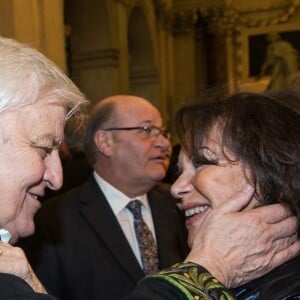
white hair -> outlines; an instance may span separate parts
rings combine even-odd
[[[32,104],[42,99],[47,95],[47,99],[53,99],[64,104],[67,110],[67,117],[80,110],[80,107],[88,102],[85,97],[70,79],[50,60],[41,53],[29,46],[8,38],[0,37],[0,113],[9,110],[14,110],[26,105]]]

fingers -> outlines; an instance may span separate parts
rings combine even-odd
[[[14,248],[15,247],[7,243],[0,241],[0,249],[3,250],[8,249],[9,250],[13,250]]]
[[[289,247],[285,248],[281,251],[277,252],[274,256],[272,263],[272,268],[274,268],[295,257],[299,255],[300,253],[300,240],[298,240],[296,241],[288,246]]]
[[[281,204],[273,204],[271,205],[259,207],[254,209],[255,213],[258,213],[264,219],[266,223],[272,224],[280,222],[292,215],[288,208]]]
[[[282,239],[291,237],[295,235],[297,235],[298,223],[297,218],[296,216],[292,216],[287,218],[280,222],[272,224],[268,224],[270,232],[273,238],[272,240],[274,241]]]
[[[278,252],[284,251],[290,247],[293,246],[292,249],[295,247],[294,244],[295,243],[297,242],[298,238],[297,232],[291,236],[284,238],[272,241],[273,245],[273,246],[275,253],[280,253]]]
[[[6,252],[7,254],[7,252],[15,254],[16,253],[23,252],[23,250],[21,248],[17,247],[14,246],[7,243],[1,242],[0,240],[0,250],[5,250]]]
[[[238,193],[235,197],[224,202],[218,209],[222,214],[225,213],[236,212],[240,211],[249,204],[249,203],[252,198],[254,193],[254,189],[251,185],[247,185],[243,190]]]

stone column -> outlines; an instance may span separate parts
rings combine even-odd
[[[14,0],[10,1],[0,1],[0,11],[2,5],[9,6],[9,12],[11,13],[10,22],[6,25],[11,28],[10,32],[10,36],[20,41],[25,42],[38,49],[51,59],[55,61],[63,70],[66,70],[65,41],[64,23],[63,14],[63,0]]]

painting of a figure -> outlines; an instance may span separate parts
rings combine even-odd
[[[291,77],[298,73],[299,69],[300,39],[300,31],[294,31],[290,32],[272,32],[263,35],[249,36],[249,57],[250,61],[249,76],[253,76],[258,80],[264,76],[269,76],[270,80],[266,90],[276,90],[284,88]]]

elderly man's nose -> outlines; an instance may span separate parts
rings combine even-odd
[[[50,155],[48,155],[46,159],[45,158],[46,168],[44,178],[44,179],[47,183],[48,188],[52,189],[53,190],[57,190],[61,188],[63,183],[63,173],[61,161],[60,159],[58,150],[53,150]]]

